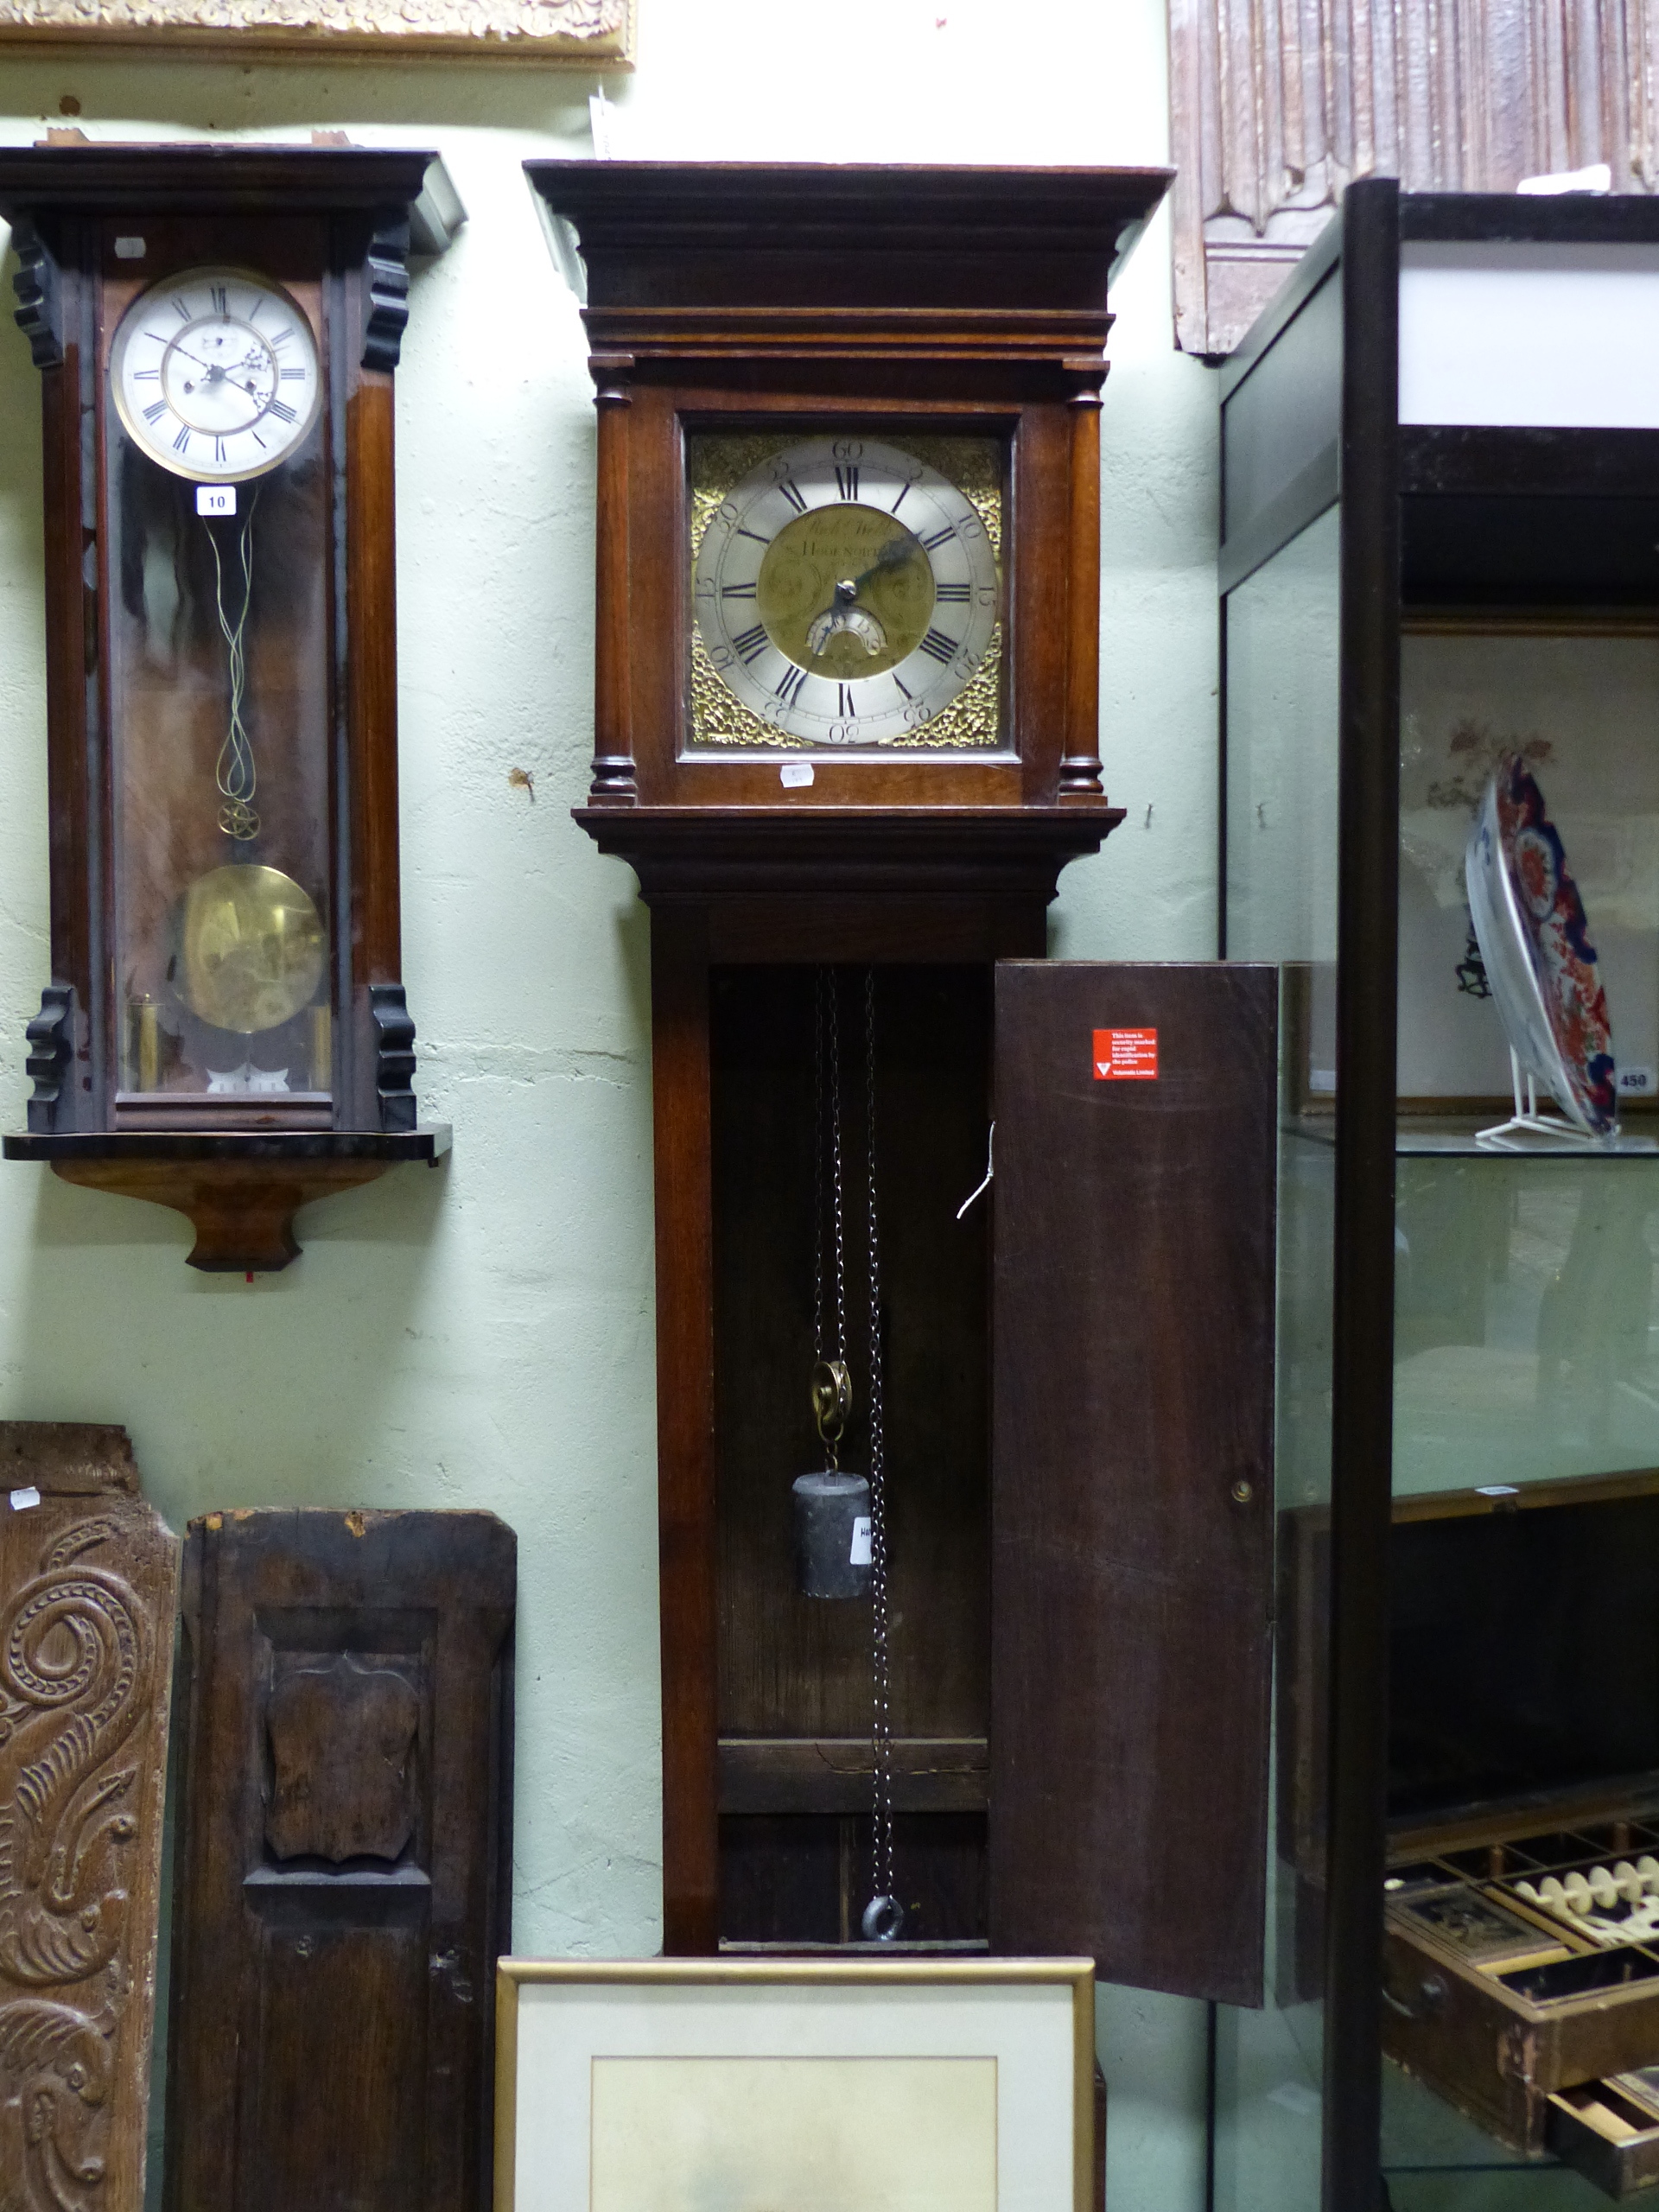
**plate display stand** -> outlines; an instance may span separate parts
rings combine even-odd
[[[1519,1056],[1511,1046],[1510,1053],[1513,1090],[1514,1113],[1506,1122],[1477,1132],[1476,1144],[1492,1150],[1526,1150],[1523,1140],[1535,1136],[1554,1143],[1567,1142],[1592,1151],[1612,1149],[1618,1136],[1618,1128],[1602,1136],[1577,1127],[1561,1116],[1539,1111],[1535,1078],[1530,1071],[1523,1072]]]

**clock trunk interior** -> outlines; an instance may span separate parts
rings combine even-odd
[[[857,1942],[871,1880],[871,1603],[798,1595],[792,1551],[791,1478],[825,1464],[808,1402],[815,1352],[817,974],[811,966],[716,967],[710,976],[715,1396],[719,1565],[720,1935],[728,1943]],[[856,1473],[868,1469],[866,974],[872,974],[875,1044],[876,1188],[888,1504],[894,1872],[907,1942],[982,1942],[986,1936],[986,1776],[989,1706],[988,1401],[988,1204],[957,1210],[984,1177],[990,1109],[990,969],[979,964],[833,969],[841,1042],[846,1329],[855,1402],[839,1459]],[[833,1306],[833,1231],[826,1225],[826,1268]]]

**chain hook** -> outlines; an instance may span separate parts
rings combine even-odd
[[[896,1941],[902,1929],[906,1916],[904,1909],[895,1897],[890,1895],[873,1897],[864,1910],[861,1925],[865,1940],[882,1943],[890,1943]]]
[[[839,1471],[838,1448],[852,1405],[853,1394],[850,1370],[843,1359],[821,1357],[814,1366],[810,1390],[810,1402],[818,1434],[824,1446],[830,1471]]]

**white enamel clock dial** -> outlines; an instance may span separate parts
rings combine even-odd
[[[175,275],[138,296],[122,319],[111,350],[111,374],[118,411],[132,439],[159,464],[177,474],[200,481],[231,482],[259,476],[289,457],[308,432],[321,404],[322,376],[310,321],[288,293],[267,278],[234,268],[200,267]]]
[[[837,748],[880,743],[918,729],[945,709],[981,667],[998,618],[997,564],[982,519],[970,501],[942,474],[899,448],[867,438],[811,438],[778,452],[745,476],[708,522],[696,559],[693,586],[696,619],[708,658],[735,696],[779,732],[797,741]]]

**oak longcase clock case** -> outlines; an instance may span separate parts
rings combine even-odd
[[[460,207],[432,156],[338,147],[46,145],[0,156],[0,199],[20,259],[17,317],[43,377],[52,974],[29,1033],[28,1132],[6,1140],[7,1157],[45,1160],[68,1179],[177,1205],[195,1221],[198,1266],[278,1266],[292,1256],[296,1205],[443,1148],[448,1132],[416,1126],[413,1045],[399,957],[391,379],[407,316],[411,225],[428,251],[444,245]]]
[[[1057,874],[1123,819],[1102,787],[1097,702],[1103,391],[1109,278],[1168,183],[1162,172],[532,162],[561,261],[584,296],[598,415],[596,756],[582,826],[634,868],[651,912],[666,1947],[674,1953],[875,1944],[1088,1952],[1110,1978],[1208,1995],[1250,1993],[1262,1784],[1272,1006],[1258,975],[1046,963]],[[1156,1083],[1096,1081],[1091,1032],[1116,1024],[1161,1039]],[[803,1565],[808,1520],[851,1493],[839,1556]],[[840,1365],[850,1370],[851,1410],[812,1434]]]

